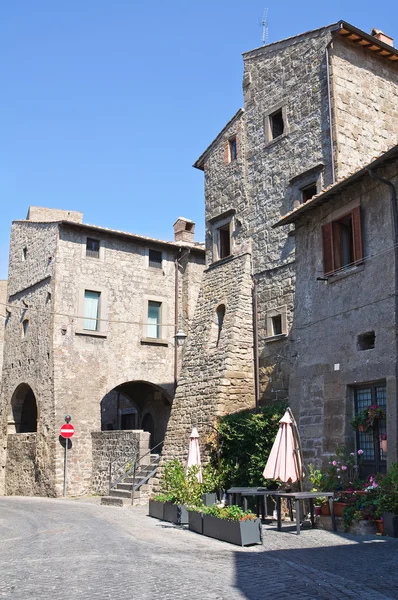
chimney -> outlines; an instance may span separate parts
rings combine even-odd
[[[371,32],[371,35],[375,37],[378,40],[382,42],[391,46],[393,46],[393,38],[384,33],[380,30],[375,28],[373,28]]]
[[[187,218],[179,217],[174,224],[174,238],[175,242],[185,242],[193,244],[194,243],[194,239],[195,223]]]

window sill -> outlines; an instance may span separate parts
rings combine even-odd
[[[231,254],[231,255],[228,256],[221,259],[219,259],[211,263],[208,268],[209,269],[223,264],[229,262],[235,258],[235,256]]]
[[[364,264],[360,264],[360,265],[348,268],[334,274],[332,273],[326,276],[327,282],[331,284],[341,280],[352,275],[356,273],[358,273],[364,270]]]
[[[268,141],[265,143],[265,147],[266,149],[272,146],[280,141],[288,137],[289,132],[286,132],[273,139]]]
[[[282,333],[282,334],[271,336],[265,338],[265,342],[268,343],[273,342],[280,341],[287,338],[287,334],[286,333]]]
[[[140,343],[143,345],[149,345],[162,346],[167,347],[169,343],[165,340],[154,338],[141,338]]]
[[[107,334],[103,332],[97,331],[81,330],[77,330],[76,332],[75,330],[75,335],[87,336],[101,338],[107,338]]]

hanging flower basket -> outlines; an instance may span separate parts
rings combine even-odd
[[[385,410],[381,406],[377,405],[371,405],[358,413],[351,421],[351,425],[354,430],[358,430],[360,432],[366,432],[374,427],[375,422],[379,420],[385,420],[386,416]]]

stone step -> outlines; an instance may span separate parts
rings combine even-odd
[[[125,499],[112,496],[105,496],[101,498],[100,504],[103,505],[111,506],[122,507],[127,505],[127,500]]]
[[[127,490],[119,489],[112,489],[109,495],[113,497],[126,498],[131,498],[131,491]]]

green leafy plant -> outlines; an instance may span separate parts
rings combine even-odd
[[[379,519],[380,519],[382,513],[381,508],[381,496],[378,488],[374,488],[364,495],[352,497],[352,501],[345,508],[343,514],[344,528],[348,529],[354,521],[367,520],[373,521]]]
[[[262,473],[279,428],[279,422],[286,409],[285,405],[263,406],[260,411],[247,410],[231,414],[221,418],[217,426],[217,432],[210,434],[208,441],[211,452],[211,463],[219,472],[221,486],[225,489],[234,486],[247,486],[256,487],[265,485]],[[269,480],[268,485],[272,484]]]
[[[314,465],[310,464],[308,466],[308,479],[312,485],[311,492],[316,492],[329,491],[324,489],[325,479],[323,471],[314,467]],[[321,506],[325,501],[325,497],[318,497],[314,499],[315,506]]]
[[[179,460],[175,459],[166,462],[161,487],[161,492],[152,498],[153,500],[165,502],[171,502],[175,504],[184,504],[188,506],[202,506],[202,494],[212,492],[216,489],[217,479],[217,474],[215,470],[212,466],[207,466],[202,469],[202,484],[198,480],[198,475],[200,467],[196,465],[191,467],[186,471],[182,463]]]
[[[235,505],[224,507],[219,507],[216,505],[208,507],[204,507],[201,509],[204,514],[207,514],[221,519],[225,519],[231,521],[242,521],[253,520],[257,519],[256,515],[250,511],[243,511],[239,506]]]
[[[359,468],[361,461],[363,450],[359,449],[356,453],[349,451],[345,446],[339,446],[336,450],[335,455],[331,456],[328,464],[323,470],[322,487],[323,491],[336,491],[341,497],[341,492],[347,491],[351,492],[357,489],[361,489],[363,485],[359,477]]]
[[[389,512],[398,515],[398,463],[393,463],[388,473],[379,480],[380,508],[381,512]]]
[[[351,421],[351,425],[354,430],[363,429],[361,430],[366,431],[374,427],[375,421],[379,420],[383,420],[387,417],[385,411],[380,405],[370,405],[358,413]]]
[[[365,431],[369,430],[370,426],[369,422],[368,421],[368,409],[363,409],[365,410],[360,411],[351,421],[350,423],[353,429],[356,430],[361,429]]]

